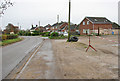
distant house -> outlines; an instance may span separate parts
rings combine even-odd
[[[19,31],[19,27],[17,26],[12,25],[14,24],[9,23],[6,27],[5,31],[4,29],[4,34],[17,34]]]
[[[32,28],[30,30],[31,34],[33,31],[40,31],[41,32],[46,31],[46,28],[41,26],[36,25],[36,26],[35,28],[32,24]]]
[[[98,28],[107,29],[112,29],[112,25],[111,21],[104,17],[85,17],[82,21],[79,26],[79,30],[81,35],[86,35],[86,33],[89,34],[94,33],[98,33]]]
[[[37,24],[35,28],[32,24],[32,29],[31,27],[30,32],[36,31],[34,30],[37,28]]]
[[[46,29],[46,32],[51,32],[51,27],[53,27],[49,24],[43,27]]]
[[[49,29],[50,32],[58,32],[60,34],[67,34],[68,32],[68,23],[66,22],[61,21],[60,23],[56,23],[52,25]],[[76,24],[72,24],[71,22],[70,27],[70,32],[72,33],[76,32],[77,25]]]
[[[60,21],[62,22],[53,24],[51,28],[52,32],[59,32],[61,25],[63,25],[65,22]]]

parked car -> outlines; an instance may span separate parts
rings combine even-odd
[[[67,36],[68,36],[68,33],[66,32],[62,35]]]

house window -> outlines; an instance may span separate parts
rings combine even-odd
[[[88,33],[89,35],[89,29],[83,29],[83,33]]]
[[[84,20],[83,25],[85,25],[85,21]]]
[[[89,21],[87,21],[87,25],[89,25]]]
[[[83,33],[86,33],[86,29],[83,29]]]

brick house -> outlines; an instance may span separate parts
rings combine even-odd
[[[19,31],[19,27],[17,26],[12,25],[14,24],[9,23],[6,27],[6,29],[5,29],[3,34],[17,34]]]
[[[80,23],[79,27],[80,35],[86,35],[86,33],[90,34],[93,33],[98,33],[98,28],[107,29],[112,29],[112,22],[106,18],[104,17],[85,17],[81,23]]]
[[[46,31],[46,28],[41,26],[36,25],[36,26],[35,28],[32,24],[32,28],[30,30],[31,33],[33,33],[33,31],[37,31],[42,32]]]
[[[49,24],[43,27],[47,30],[44,32],[51,32],[51,27],[53,27]]]
[[[61,21],[60,23],[56,23],[52,25],[50,29],[52,33],[53,32],[58,32],[59,34],[63,34],[68,32],[68,23],[66,22]],[[72,24],[71,22],[70,27],[70,32],[72,33],[76,32],[77,25],[76,24]]]

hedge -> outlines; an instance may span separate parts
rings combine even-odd
[[[17,34],[11,34],[9,35],[2,35],[0,38],[2,37],[2,41],[5,40],[11,39],[15,39],[19,37],[18,36]]]
[[[50,36],[53,37],[58,37],[59,35],[59,33],[57,32],[53,32],[53,34],[52,32]]]

